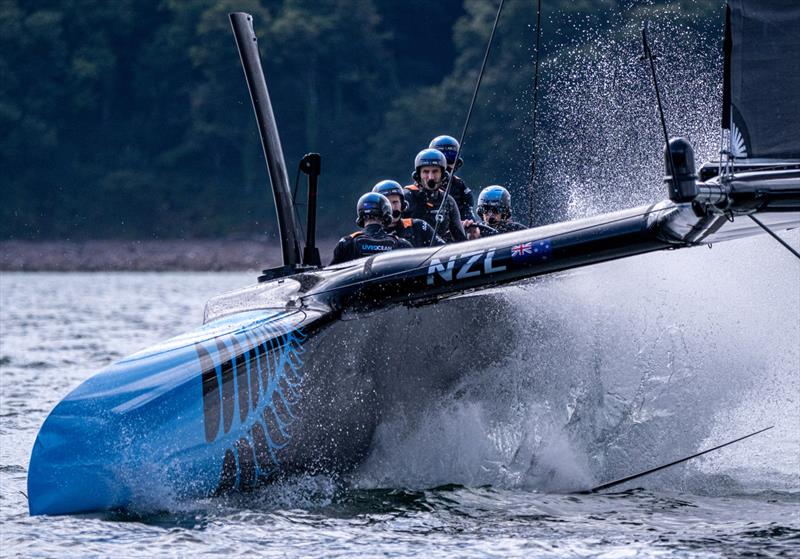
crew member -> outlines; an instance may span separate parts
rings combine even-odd
[[[510,194],[503,186],[493,185],[485,188],[479,193],[477,212],[483,222],[495,231],[482,227],[477,227],[475,223],[469,221],[465,222],[465,226],[469,232],[470,239],[526,229],[522,224],[511,220],[511,199]]]
[[[387,232],[384,228],[392,222],[392,213],[391,204],[386,197],[379,193],[371,192],[361,196],[357,204],[357,225],[362,229],[342,238],[335,247],[331,264],[336,264],[379,253],[397,249],[412,248],[411,244],[407,241]]]
[[[414,247],[425,247],[441,245],[445,243],[424,220],[411,218],[402,218],[402,213],[408,206],[404,196],[404,190],[398,182],[391,180],[384,180],[379,182],[374,186],[372,191],[382,194],[390,201],[392,208],[392,223],[385,229],[390,233],[408,241]]]
[[[446,242],[457,242],[466,240],[466,236],[456,202],[449,194],[445,199],[442,188],[442,182],[445,176],[447,163],[444,155],[438,150],[429,148],[419,152],[415,159],[415,170],[412,176],[416,184],[405,187],[405,196],[408,206],[403,215],[408,217],[425,220]]]
[[[447,135],[441,135],[433,139],[430,143],[429,147],[440,151],[445,155],[447,162],[447,170],[450,174],[450,182],[451,181],[449,194],[453,197],[456,202],[460,212],[462,220],[467,220],[478,221],[473,209],[474,205],[474,198],[472,192],[461,178],[454,174],[463,164],[462,158],[458,157],[459,149],[459,142],[454,138]]]

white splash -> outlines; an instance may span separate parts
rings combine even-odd
[[[487,484],[550,491],[577,490],[676,459],[776,422],[775,431],[735,445],[713,457],[654,476],[646,486],[712,491],[712,478],[723,476],[735,481],[735,491],[800,490],[800,384],[797,373],[800,369],[800,269],[790,255],[773,240],[763,237],[704,248],[653,254],[592,267],[549,279],[437,305],[436,312],[463,326],[462,348],[436,370],[451,368],[467,371],[456,384],[436,392],[428,390],[385,416],[374,437],[373,450],[355,478],[363,486],[428,487],[451,483],[473,486]],[[454,325],[447,338],[459,340],[459,332]],[[405,380],[404,391],[413,389],[413,379]],[[797,232],[786,235],[797,245]]]

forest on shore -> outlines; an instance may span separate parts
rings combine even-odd
[[[389,178],[408,184],[414,155],[438,134],[460,135],[498,3],[488,0],[113,0],[0,0],[0,213],[0,240],[261,238],[275,236],[274,213],[256,125],[227,14],[239,10],[252,13],[291,180],[304,153],[316,151],[323,157],[319,213],[321,237],[337,237],[353,229],[355,199],[379,180]],[[463,176],[474,190],[491,183],[507,184],[518,203],[520,219],[528,219],[525,202],[531,174],[536,1],[507,0],[465,143]],[[544,89],[565,66],[559,61],[581,51],[582,36],[589,32],[628,33],[636,41],[636,27],[651,14],[668,12],[673,19],[716,35],[720,29],[721,3],[709,1],[555,0],[542,2],[541,81]],[[538,184],[532,223],[545,223],[559,216],[561,200],[551,194],[552,184]],[[539,128],[548,126],[546,99],[539,105]]]

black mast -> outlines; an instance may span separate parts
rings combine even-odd
[[[284,268],[288,270],[294,269],[300,261],[300,250],[298,241],[297,224],[295,219],[286,166],[268,91],[259,55],[256,38],[253,27],[253,18],[249,14],[238,12],[229,15],[255,113],[270,178],[279,225]]]
[[[731,26],[731,11],[730,6],[726,6],[725,17],[725,25],[723,45],[724,62],[723,63],[723,89],[722,112],[722,124],[721,129],[730,130],[731,114],[731,61],[732,49]]]

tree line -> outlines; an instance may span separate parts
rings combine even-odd
[[[389,178],[408,184],[415,154],[439,133],[459,137],[498,3],[486,0],[167,0],[144,2],[133,0],[0,0],[0,212],[0,236],[5,239],[194,238],[276,235],[274,212],[255,122],[227,14],[239,10],[252,14],[291,179],[303,154],[316,150],[324,156],[319,205],[320,236],[338,236],[351,230],[356,198],[379,180]],[[524,217],[531,170],[536,3],[528,0],[507,0],[464,147],[464,177],[474,190],[493,182],[510,186]],[[568,0],[543,1],[542,83],[538,127],[548,129],[547,87],[580,43],[587,30],[615,32],[651,13],[669,13],[691,25],[714,31],[720,16],[719,3],[703,0],[682,8],[680,2],[611,0],[574,3]],[[560,211],[556,184],[537,184],[534,223],[547,221]]]

